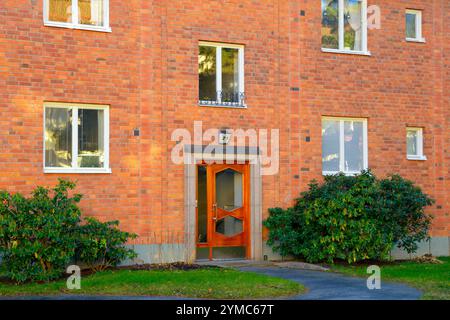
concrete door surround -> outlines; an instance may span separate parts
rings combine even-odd
[[[260,150],[256,147],[249,147],[241,148],[230,146],[218,146],[215,153],[207,157],[202,153],[206,146],[201,146],[187,145],[184,149],[185,155],[189,160],[184,166],[184,201],[185,223],[185,235],[186,255],[185,260],[193,263],[196,259],[196,173],[197,163],[202,160],[209,161],[225,161],[231,157],[237,161],[249,161],[250,165],[250,230],[251,260],[263,260],[262,231],[262,188],[261,167],[258,155]],[[223,150],[223,152],[217,152],[217,150]]]

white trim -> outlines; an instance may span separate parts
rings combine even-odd
[[[416,132],[416,136],[417,154],[408,154],[407,152],[407,159],[410,160],[416,160],[423,161],[427,160],[427,158],[424,154],[424,149],[423,144],[424,146],[423,139],[424,141],[423,128],[421,127],[407,127],[405,132],[412,131]]]
[[[371,52],[369,51],[361,51],[343,50],[327,48],[321,48],[322,52],[329,53],[347,54],[358,55],[371,56]]]
[[[199,41],[199,46],[207,46],[216,48],[216,92],[218,93],[222,91],[222,48],[238,49],[238,89],[238,93],[245,92],[245,49],[244,45],[232,44],[215,42],[205,41]],[[203,106],[244,109],[247,108],[246,104],[241,104],[241,97],[238,105],[229,105],[225,103],[221,105],[222,102],[219,94],[217,94],[216,101],[219,105],[212,105],[206,101],[199,100],[199,105]]]
[[[406,22],[406,16],[407,14],[411,14],[415,15],[416,33],[416,38],[410,38],[406,37],[406,41],[410,42],[414,42],[425,43],[426,41],[424,37],[423,39],[423,28],[422,23],[423,25],[422,14],[422,10],[406,9],[405,14],[405,24]],[[405,27],[406,29],[406,24]]]
[[[340,130],[339,132],[340,136],[339,143],[340,143],[339,150],[339,171],[322,171],[322,175],[331,175],[338,174],[340,171],[346,175],[356,175],[361,172],[355,171],[345,171],[345,154],[344,131],[344,125],[345,121],[361,122],[363,125],[363,163],[364,169],[369,169],[368,152],[368,119],[366,118],[337,117],[327,116],[323,116],[321,119],[321,128],[323,125],[323,121],[339,121],[339,126]]]
[[[112,173],[109,163],[110,144],[109,137],[110,133],[109,124],[109,106],[107,105],[85,104],[79,103],[44,102],[43,115],[43,169],[44,173]],[[46,122],[45,113],[46,108],[55,108],[72,109],[72,159],[71,168],[55,167],[45,167],[45,126]],[[103,110],[104,132],[103,131],[104,145],[104,159],[103,168],[82,168],[78,167],[78,109]]]
[[[367,16],[367,0],[359,0],[361,3],[361,19],[362,17],[361,26],[361,50],[351,50],[345,49],[345,31],[344,27],[345,21],[344,10],[345,4],[344,0],[339,0],[338,17],[338,43],[339,49],[326,48],[322,48],[322,52],[331,53],[353,54],[370,56],[371,54],[368,50],[368,39]]]
[[[44,173],[61,173],[88,174],[111,174],[112,170],[109,168],[58,168],[46,167],[48,168],[44,168]]]
[[[89,31],[106,32],[113,32],[109,25],[109,0],[103,0],[103,20],[104,26],[95,26],[80,24],[78,22],[78,0],[72,0],[72,23],[53,21],[49,21],[49,9],[48,0],[43,0],[43,18],[44,26],[64,28],[72,29],[76,29]]]

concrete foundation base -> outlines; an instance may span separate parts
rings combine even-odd
[[[153,244],[151,245],[130,245],[129,247],[134,249],[138,255],[138,257],[132,261],[125,261],[122,265],[139,264],[167,263],[182,262],[188,262],[186,259],[186,244]],[[450,256],[450,237],[435,237],[427,241],[421,242],[416,253],[411,255],[404,251],[394,248],[391,253],[391,257],[396,260],[405,259],[410,259],[427,254],[431,254],[436,257],[443,256]],[[269,247],[264,241],[262,251],[262,258],[253,260],[260,260],[265,259],[271,261],[290,260],[294,257],[282,257],[278,254],[273,252],[272,247]]]

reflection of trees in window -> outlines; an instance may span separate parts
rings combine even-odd
[[[206,101],[216,101],[217,97],[216,80],[216,48],[211,46],[200,46],[199,49],[200,50],[199,57],[199,99]]]
[[[328,48],[339,49],[339,0],[322,0],[322,45],[324,48]]]

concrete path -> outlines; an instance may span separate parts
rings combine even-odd
[[[422,294],[419,290],[402,284],[385,282],[381,279],[381,290],[368,290],[366,283],[367,279],[347,276],[332,272],[325,272],[266,266],[241,266],[237,268],[243,271],[254,272],[286,279],[298,282],[304,285],[308,290],[307,294],[292,297],[289,299],[300,300],[415,300],[420,298]]]

